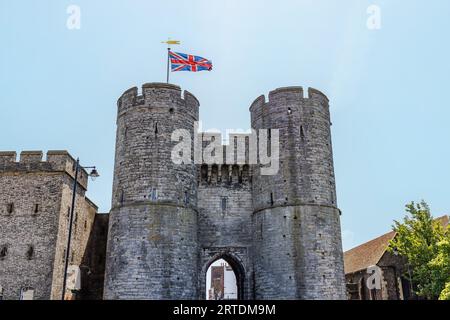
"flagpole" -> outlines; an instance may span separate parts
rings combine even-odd
[[[170,60],[170,47],[168,47],[167,62],[167,83],[169,83],[169,76]]]
[[[167,75],[166,79],[167,83],[169,83],[170,65],[170,49],[171,51],[170,45],[179,45],[180,43],[180,41],[176,40],[172,40],[169,38],[167,39],[169,40],[161,42],[167,44],[168,48],[167,47],[168,52],[167,57]]]

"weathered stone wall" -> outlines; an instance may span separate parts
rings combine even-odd
[[[259,167],[254,171],[253,190],[254,203],[255,211],[270,205],[270,195],[272,194],[274,205],[282,205],[300,203],[329,205],[336,206],[336,198],[330,127],[330,118],[328,100],[323,94],[313,89],[309,89],[309,98],[303,98],[303,90],[300,86],[277,89],[269,93],[269,99],[266,103],[263,95],[254,101],[250,108],[252,128],[257,129],[279,129],[280,151],[280,168],[277,175],[266,176],[260,175]]]
[[[106,249],[108,228],[109,218],[109,214],[100,213],[95,215],[94,222],[85,253],[83,257],[82,264],[83,268],[81,268],[82,274],[81,280],[82,284],[82,289],[79,298],[83,300],[103,300],[103,293],[105,269]]]
[[[156,205],[137,204],[113,209],[110,214],[110,227],[107,247],[107,265],[106,269],[104,295],[105,299],[195,299],[197,294],[197,214],[193,209],[167,204]]]
[[[92,229],[95,216],[97,212],[97,207],[85,197],[85,190],[82,188],[77,188],[77,193],[74,212],[73,221],[71,244],[69,255],[69,266],[82,266],[82,260],[87,248],[88,241]],[[54,264],[52,293],[51,298],[56,300],[61,299],[67,241],[69,225],[69,215],[72,199],[73,177],[65,176],[63,182],[61,196],[61,200],[59,216],[59,222]],[[82,271],[83,267],[79,269]]]
[[[255,281],[255,299],[345,299],[345,286],[343,274],[342,251],[339,224],[339,210],[330,207],[309,205],[302,205],[298,206],[277,206],[259,211],[254,213],[254,251]]]
[[[280,153],[280,169],[276,175],[262,176],[259,165],[253,168],[253,187],[255,262],[255,293],[257,299],[345,299],[345,288],[339,216],[339,211],[336,207],[336,198],[330,128],[330,118],[327,98],[317,90],[309,89],[307,98],[303,98],[303,89],[299,87],[289,87],[271,91],[267,103],[262,95],[250,106],[252,129],[279,129]]]
[[[396,256],[389,252],[385,252],[381,258],[378,264],[382,271],[383,278],[382,283],[382,291],[381,295],[384,300],[406,300],[411,298],[409,293],[408,268],[406,260],[400,256]]]
[[[104,297],[108,299],[193,299],[197,297],[197,265],[198,261],[197,216],[197,168],[193,163],[180,165],[174,164],[171,158],[171,152],[176,142],[171,141],[171,133],[177,129],[187,129],[191,134],[192,147],[194,142],[194,121],[198,120],[198,102],[193,95],[185,91],[182,98],[180,87],[167,84],[151,83],[143,86],[141,96],[137,96],[137,87],[126,91],[118,101],[117,133],[112,206],[107,251],[107,258]]]
[[[251,262],[252,240],[251,216],[253,211],[251,194],[250,171],[242,170],[242,166],[235,167],[234,176],[230,165],[226,164],[208,170],[211,174],[201,177],[198,193],[199,229],[199,242],[201,247],[199,268],[200,292],[200,299],[205,299],[206,285],[206,273],[210,264],[218,259],[223,258],[233,267],[236,275],[242,278],[240,284],[241,298],[252,299],[253,295],[251,286],[252,282],[253,267]],[[218,172],[223,173],[218,176]],[[231,172],[231,176],[227,173]]]
[[[174,145],[169,138],[174,129],[187,129],[194,141],[194,121],[198,119],[198,101],[186,91],[182,99],[180,87],[164,84],[148,84],[143,86],[143,94],[138,96],[137,87],[126,91],[118,101],[117,133],[112,206],[108,239],[104,298],[109,299],[187,299],[204,298],[206,269],[217,259],[224,258],[233,268],[237,277],[240,298],[253,299],[345,299],[345,287],[340,229],[340,213],[337,209],[332,152],[328,100],[320,91],[309,89],[307,98],[303,98],[303,89],[299,87],[281,88],[270,93],[268,102],[261,96],[250,107],[253,128],[280,129],[280,170],[273,176],[261,176],[259,167],[246,164],[225,163],[220,158],[215,164],[195,165],[191,164],[175,165],[171,160],[171,151]]]
[[[0,248],[7,246],[7,253],[0,261],[0,285],[3,289],[3,295],[5,299],[19,299],[22,288],[34,288],[34,299],[59,299],[61,295],[61,289],[58,283],[62,281],[63,263],[61,252],[66,244],[68,212],[70,206],[71,190],[73,179],[75,161],[66,151],[48,151],[46,161],[42,161],[43,155],[41,151],[21,152],[20,161],[16,162],[16,152],[0,152]],[[82,170],[78,190],[79,194],[75,210],[78,214],[78,221],[83,221],[76,229],[74,242],[72,247],[74,251],[74,260],[84,253],[85,241],[90,231],[90,216],[95,215],[96,207],[83,196],[87,185],[87,173]],[[9,207],[12,203],[13,207],[11,214]],[[87,224],[84,229],[84,220]]]

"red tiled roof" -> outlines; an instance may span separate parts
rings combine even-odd
[[[353,273],[367,268],[372,265],[376,265],[383,255],[388,247],[389,241],[393,239],[396,233],[392,231],[379,237],[354,248],[344,253],[344,266],[345,274]]]
[[[377,238],[360,245],[344,253],[344,266],[345,274],[353,273],[362,270],[367,269],[369,266],[376,265],[379,261],[388,248],[389,242],[391,240],[395,237],[395,233],[396,232],[392,231]],[[441,222],[441,223],[444,228],[448,226],[449,222],[449,216],[446,215],[435,219]]]

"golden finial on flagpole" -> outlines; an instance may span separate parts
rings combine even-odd
[[[173,45],[179,45],[180,43],[180,41],[176,40],[171,40],[169,37],[167,41],[163,41],[160,43],[164,43],[167,44],[168,48],[167,47],[168,52],[167,59],[167,83],[169,83],[169,77],[170,59],[170,46]]]

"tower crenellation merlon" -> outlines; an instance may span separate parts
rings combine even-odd
[[[177,108],[179,112],[190,114],[195,118],[198,118],[198,109],[200,105],[199,101],[193,94],[186,90],[182,91],[179,86],[171,84],[154,82],[143,84],[141,94],[138,93],[138,87],[133,87],[125,91],[119,99],[117,103],[119,116],[127,111],[131,108],[136,107],[167,108],[172,113]]]
[[[8,151],[0,152],[0,173],[13,172],[29,173],[44,172],[66,172],[70,177],[74,178],[75,174],[76,161],[66,150],[49,150],[46,154],[46,161],[43,160],[44,152],[35,150],[33,151],[24,151],[20,152],[19,160],[17,162],[17,153],[14,151]],[[78,177],[78,181],[82,187],[87,188],[87,180],[88,174],[84,169],[80,169]]]
[[[292,86],[288,87],[281,87],[274,90],[270,91],[268,95],[268,99],[266,99],[265,95],[261,95],[253,101],[250,107],[250,112],[257,112],[269,103],[277,99],[282,98],[300,99],[305,100],[310,100],[317,99],[322,101],[328,103],[329,101],[328,97],[322,92],[316,89],[309,87],[307,90],[307,97],[304,96],[304,88],[300,86]]]

